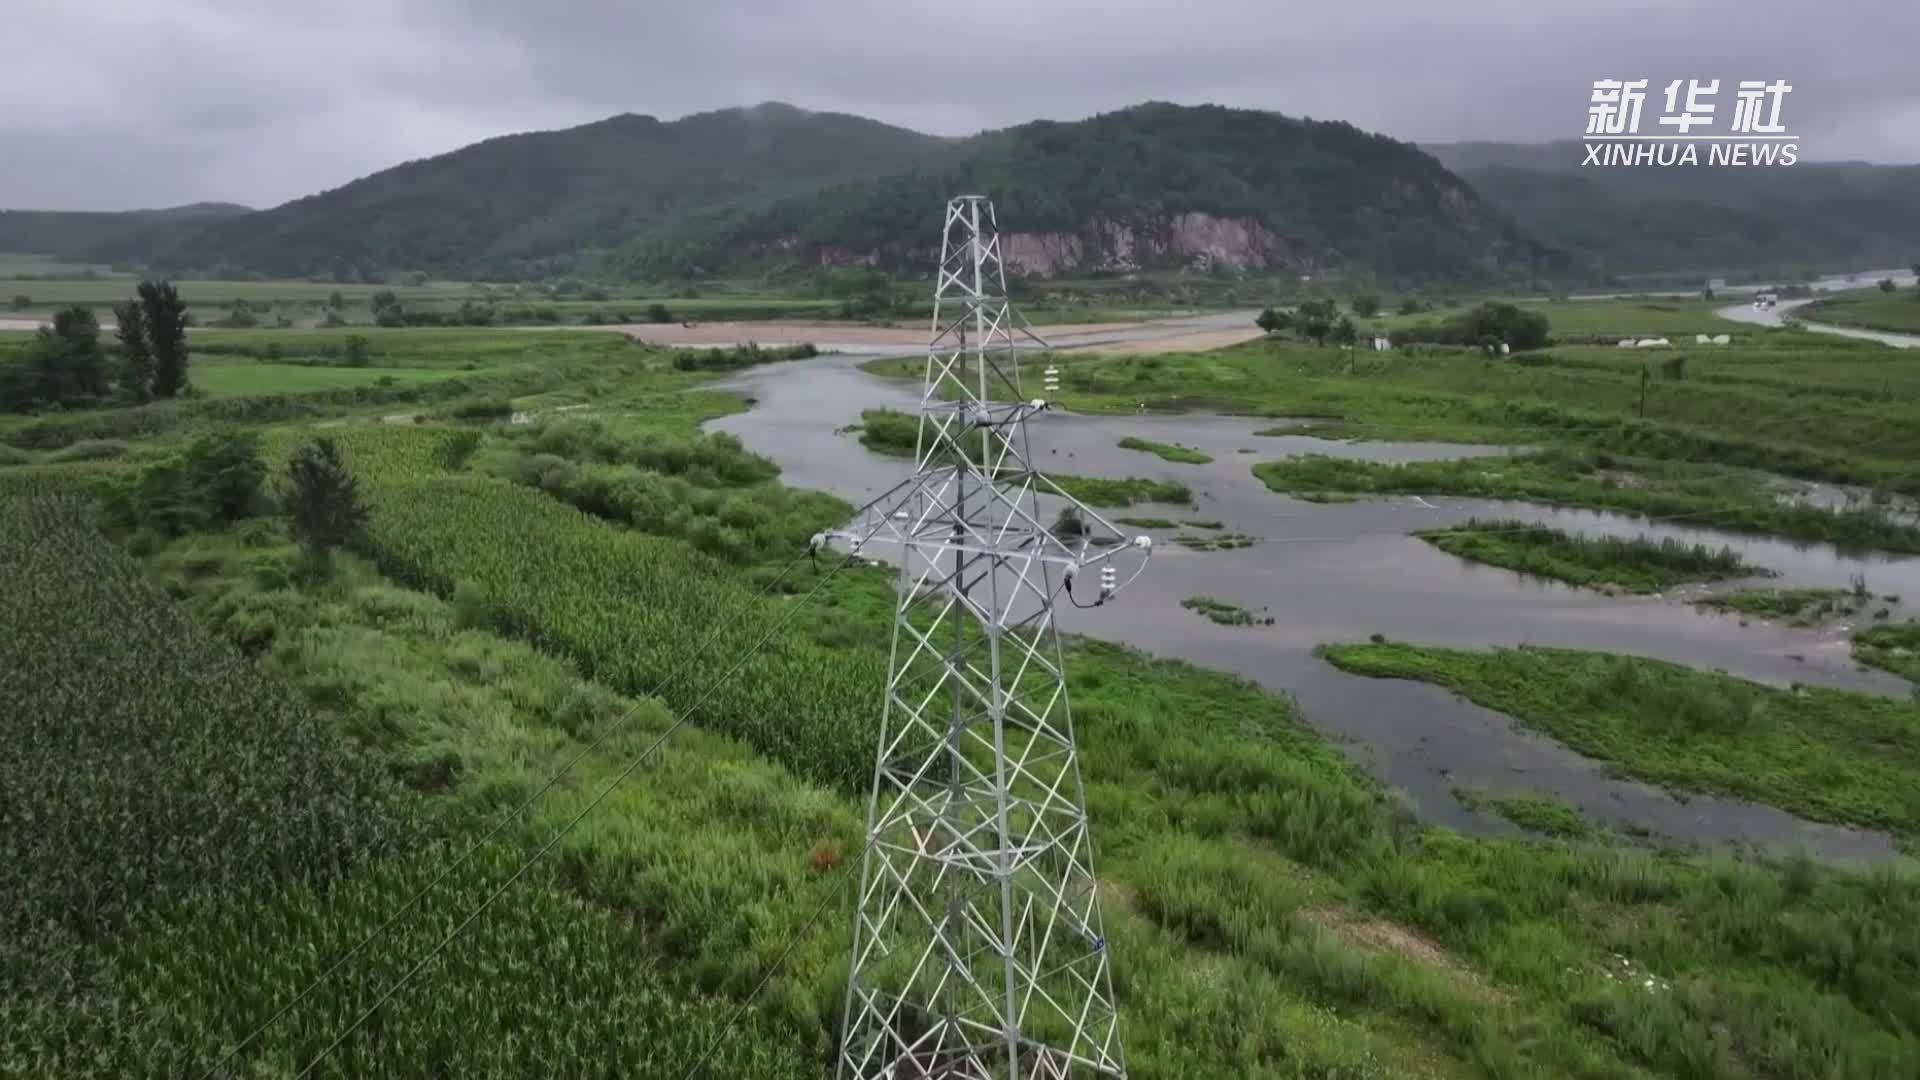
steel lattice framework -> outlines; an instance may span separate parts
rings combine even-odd
[[[1143,564],[1151,551],[1144,537],[1131,541],[1037,473],[1029,462],[1026,421],[1047,404],[1020,393],[1019,351],[1046,347],[1009,307],[993,205],[981,196],[961,196],[948,203],[921,407],[915,474],[830,537],[855,550],[882,543],[898,551],[901,576],[889,679],[862,862],[838,1076],[844,1078],[1053,1078],[1125,1075],[1053,601],[1084,569],[1100,567],[1099,603],[1117,591],[1119,559]],[[1043,503],[1060,517],[1044,524]]]

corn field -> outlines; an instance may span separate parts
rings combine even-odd
[[[736,736],[810,779],[856,792],[868,782],[885,674],[885,656],[872,649],[828,650],[803,640],[798,619],[775,631],[783,607],[800,599],[763,599],[722,564],[673,541],[620,530],[527,488],[485,477],[447,476],[371,486],[371,550],[385,572],[411,585],[453,597],[465,615],[574,661],[582,675],[629,694],[646,695],[673,676],[659,697],[677,713],[701,704],[697,724]],[[800,569],[798,587],[806,589],[812,569]]]
[[[87,523],[81,503],[60,498],[20,497],[0,512],[0,702],[0,987],[0,1072],[7,1071],[8,1042],[44,1023],[63,1031],[87,1005],[77,959],[89,945],[181,898],[275,881],[324,882],[370,853],[393,846],[409,832],[380,779],[327,726],[230,646],[207,633]]]

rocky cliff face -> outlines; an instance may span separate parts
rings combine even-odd
[[[1305,247],[1251,218],[1220,217],[1201,211],[1123,219],[1098,217],[1078,231],[1002,233],[1002,254],[1010,272],[1041,277],[1073,272],[1129,272],[1149,268],[1256,270],[1306,270],[1317,264]],[[811,253],[821,266],[874,265],[897,258],[910,262],[937,259],[938,251],[856,251],[835,247],[820,247]],[[774,246],[783,251],[792,250],[798,238],[784,237]]]
[[[1069,271],[1132,271],[1155,266],[1200,270],[1267,270],[1304,268],[1312,262],[1304,248],[1252,218],[1219,217],[1205,212],[1188,212],[1126,220],[1098,218],[1078,233],[1014,233],[1003,236],[1003,255],[1010,268],[1022,273],[1043,276]]]

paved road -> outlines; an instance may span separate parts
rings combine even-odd
[[[1734,321],[1763,326],[1781,326],[1787,314],[1813,301],[1809,298],[1783,302],[1771,310],[1756,309],[1750,304],[1737,304],[1717,309],[1718,316]],[[1896,348],[1920,348],[1920,336],[1801,321],[1800,326],[1812,331],[1859,339],[1876,341]]]

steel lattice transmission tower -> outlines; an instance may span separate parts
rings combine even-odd
[[[948,203],[920,416],[915,473],[831,537],[855,550],[881,543],[897,549],[901,573],[889,677],[862,863],[838,1077],[851,1079],[1125,1076],[1081,781],[1053,603],[1086,569],[1099,568],[1096,605],[1118,592],[1118,561],[1144,565],[1151,548],[1144,536],[1130,540],[1035,472],[1029,460],[1026,421],[1048,405],[1021,392],[1017,352],[1046,345],[1010,309],[992,204],[981,196],[961,196]]]

